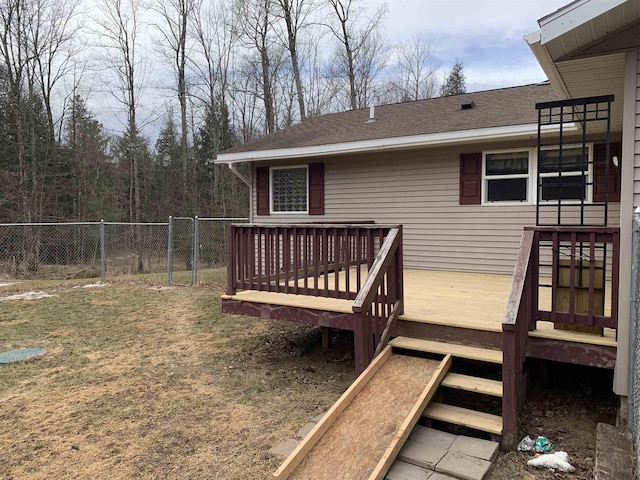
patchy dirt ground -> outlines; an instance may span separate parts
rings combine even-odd
[[[521,421],[521,438],[528,434],[545,436],[553,443],[556,451],[567,451],[571,464],[577,469],[573,474],[562,473],[547,469],[541,469],[527,466],[526,461],[533,458],[531,453],[517,452],[501,454],[491,476],[492,480],[531,479],[567,479],[592,480],[593,476],[597,423],[601,422],[614,424],[617,404],[617,398],[611,393],[612,373],[586,367],[577,367],[547,362],[543,362],[533,369],[531,386]]]
[[[0,351],[29,347],[45,347],[50,352],[44,357],[16,364],[0,365],[0,478],[15,479],[76,478],[208,478],[237,480],[269,478],[282,460],[267,453],[270,447],[293,436],[309,419],[330,407],[353,380],[352,344],[349,335],[334,335],[334,347],[327,351],[320,349],[320,333],[302,325],[220,314],[221,285],[215,283],[193,288],[161,289],[139,280],[114,282],[100,289],[73,289],[79,282],[39,282],[0,287],[0,297],[38,289],[57,296],[49,298],[3,302],[0,306]],[[501,456],[491,478],[498,479],[556,478],[579,479],[591,478],[597,421],[613,422],[615,400],[607,392],[605,377],[599,390],[592,387],[593,371],[583,378],[573,373],[559,375],[556,367],[547,372],[548,382],[534,381],[525,415],[523,432],[546,435],[561,449],[567,450],[578,471],[573,476],[526,468],[527,454],[513,453]]]

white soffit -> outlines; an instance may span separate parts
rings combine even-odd
[[[562,62],[555,64],[556,68],[572,98],[578,98],[612,94],[616,96],[612,106],[611,118],[611,130],[622,130],[622,115],[624,100],[624,87],[625,53],[618,53],[609,55]]]
[[[640,20],[640,0],[577,0],[557,11],[539,20],[540,29],[541,45],[545,46],[554,61],[568,56]]]
[[[233,153],[219,153],[214,163],[228,163],[283,159],[304,158],[333,155],[362,153],[396,149],[403,149],[498,140],[536,138],[538,133],[538,124],[523,124],[470,130],[445,132],[401,137],[384,138],[352,142],[322,145],[239,152]],[[558,131],[558,127],[553,125],[542,127],[542,133],[554,133]],[[564,127],[565,131],[576,130],[574,125]]]

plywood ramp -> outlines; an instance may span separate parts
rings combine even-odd
[[[383,478],[445,375],[451,363],[451,357],[447,355],[442,361],[393,354],[389,345],[343,395],[282,465],[274,475],[277,479],[306,480],[379,480]]]

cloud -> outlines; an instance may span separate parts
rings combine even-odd
[[[475,90],[539,82],[546,78],[522,37],[538,29],[537,20],[565,5],[570,0],[387,0],[388,13],[385,19],[385,34],[390,44],[401,41],[415,34],[425,35],[430,40],[432,53],[445,71],[457,60],[461,60],[465,68],[468,90]],[[372,12],[383,0],[368,1],[368,7]]]

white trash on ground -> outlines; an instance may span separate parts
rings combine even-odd
[[[50,295],[43,291],[31,291],[29,292],[25,292],[21,294],[18,294],[5,297],[0,297],[0,301],[21,300],[33,300],[51,297],[57,296],[55,295]]]
[[[571,473],[575,471],[575,468],[569,462],[568,454],[563,451],[559,451],[552,454],[544,454],[528,461],[527,464],[534,467],[541,468],[550,468],[562,472]]]
[[[80,288],[85,288],[85,289],[89,288],[93,288],[104,287],[108,284],[100,282],[99,282],[96,283],[83,285],[74,286],[73,288],[75,289]]]

